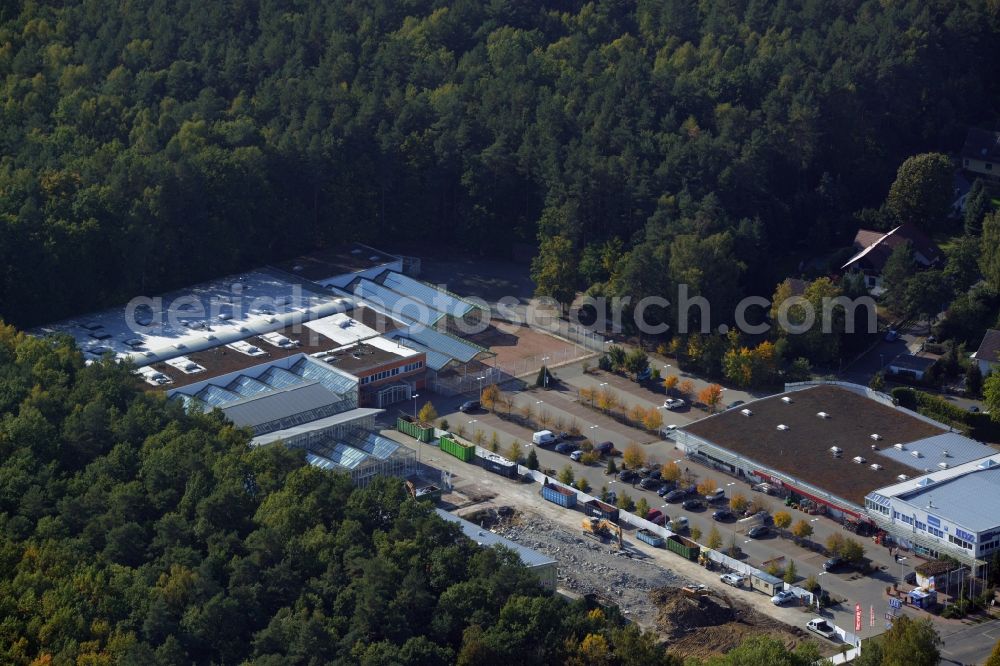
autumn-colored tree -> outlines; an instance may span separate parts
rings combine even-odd
[[[667,346],[667,355],[676,358],[680,352],[683,347],[683,340],[679,337],[672,338]]]
[[[431,423],[438,418],[438,414],[430,401],[426,401],[420,410],[417,416],[418,420],[424,423]]]
[[[506,458],[513,462],[518,462],[522,456],[523,450],[521,443],[515,439],[511,441],[505,454]]]
[[[689,531],[690,537],[693,541],[698,542],[701,538],[702,534],[701,529],[696,526],[691,526]]]
[[[748,499],[743,494],[735,493],[730,500],[730,508],[739,515],[746,510],[749,503]]]
[[[524,404],[520,409],[521,416],[527,421],[530,422],[534,419],[535,414],[533,405],[529,404]]]
[[[747,387],[751,386],[753,377],[752,360],[751,351],[746,347],[741,347],[728,349],[723,358],[723,372],[726,378],[730,381],[741,387]]]
[[[550,412],[545,408],[541,408],[538,413],[538,421],[541,425],[546,427],[552,423],[552,416]]]
[[[717,526],[713,524],[708,536],[707,543],[706,545],[711,549],[716,550],[722,545],[722,537]]]
[[[574,481],[575,477],[574,472],[571,466],[568,463],[560,472],[558,476],[558,480],[562,483],[568,485],[572,485]]]
[[[576,650],[576,655],[577,659],[572,661],[582,664],[590,664],[600,666],[612,663],[616,661],[607,640],[603,635],[590,633],[586,635]]]
[[[840,555],[847,561],[853,564],[860,564],[864,558],[865,552],[864,546],[856,540],[849,538],[847,538],[841,551]]]
[[[669,393],[677,387],[680,381],[679,376],[672,374],[667,376],[663,380],[663,385],[665,392]]]
[[[590,491],[591,487],[588,481],[585,477],[581,477],[576,480],[575,487],[582,492],[587,493]]]
[[[648,502],[645,497],[641,497],[636,501],[635,508],[635,514],[641,518],[645,518],[647,515],[650,509]]]
[[[646,460],[646,455],[637,442],[630,442],[623,452],[623,464],[627,467],[633,469],[637,469],[643,466]]]
[[[695,389],[695,385],[693,381],[689,379],[685,379],[680,382],[678,386],[678,390],[682,395],[689,396],[693,395]]]
[[[623,492],[618,495],[616,504],[619,509],[627,511],[631,511],[635,507],[633,500],[627,493]]]
[[[845,537],[837,531],[829,535],[825,541],[825,545],[828,553],[832,556],[841,556],[845,545]]]
[[[473,437],[473,442],[477,445],[483,445],[486,440],[486,436],[484,431],[480,430],[475,430]],[[497,439],[497,444],[499,441]]]
[[[500,449],[500,441],[499,434],[494,430],[491,436],[489,447],[492,452],[498,453]]]
[[[617,408],[620,404],[617,394],[612,390],[606,388],[599,391],[597,399],[597,406],[604,411],[611,411]]]
[[[592,406],[597,396],[597,390],[592,388],[585,387],[578,390],[578,396],[580,401],[588,403]]]
[[[785,511],[778,511],[773,516],[774,526],[779,529],[786,529],[791,525],[792,517],[790,513]]]
[[[700,495],[705,496],[715,492],[719,487],[716,481],[711,478],[705,478],[698,483],[697,487],[697,491]]]
[[[711,412],[714,412],[722,400],[722,387],[717,384],[710,384],[700,391],[698,395],[698,400],[707,406]]]
[[[483,408],[484,408],[493,412],[498,405],[498,400],[500,396],[500,389],[496,384],[492,384],[485,387],[482,391],[480,401]]]
[[[644,427],[651,432],[658,432],[663,423],[663,417],[661,411],[655,408],[650,408],[645,411],[642,422]]]
[[[662,466],[660,471],[661,473],[661,478],[665,481],[676,483],[680,478],[682,474],[682,471],[678,464],[672,461]]]
[[[582,454],[580,458],[580,463],[586,465],[591,465],[597,463],[600,459],[600,454],[595,451],[590,451]]]
[[[628,409],[627,415],[632,424],[639,425],[641,424],[645,416],[646,409],[640,405],[635,405]]]
[[[813,534],[813,528],[808,521],[801,519],[795,523],[791,529],[792,535],[799,539],[805,539]]]

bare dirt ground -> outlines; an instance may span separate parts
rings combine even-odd
[[[523,361],[535,362],[546,355],[564,361],[576,356],[574,344],[529,328],[501,322],[498,326],[493,324],[483,332],[465,336],[471,341],[497,354],[496,363],[500,366],[511,366]],[[587,354],[581,350],[580,355]]]

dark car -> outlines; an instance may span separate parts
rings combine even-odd
[[[646,516],[646,520],[662,526],[669,522],[669,517],[658,509],[650,509]]]
[[[912,571],[906,574],[904,578],[904,582],[911,585],[916,585],[916,573]]]
[[[624,469],[619,474],[619,479],[623,482],[634,482],[638,480],[638,475],[635,471]]]
[[[477,411],[481,408],[481,403],[477,400],[471,400],[463,403],[459,408],[459,412],[467,413]]]
[[[661,474],[660,470],[656,469],[655,469],[650,472],[648,478],[659,480],[661,479]]]
[[[660,481],[649,477],[645,477],[640,482],[640,487],[646,490],[656,490],[662,485]]]
[[[610,453],[614,448],[613,443],[609,441],[598,443],[594,448],[595,451],[602,455],[606,455]]]
[[[679,489],[668,491],[664,496],[665,501],[670,502],[679,502],[683,500],[687,495],[686,491]]]
[[[763,526],[773,526],[774,520],[771,514],[766,511],[762,510],[755,514],[761,521]]]
[[[712,516],[714,520],[719,521],[728,521],[733,519],[734,517],[733,513],[727,509],[720,509],[715,511]]]
[[[746,403],[742,400],[736,400],[728,404],[727,409],[732,409],[740,406]]]
[[[641,468],[637,471],[638,476],[642,478],[645,478],[649,476],[652,470],[648,468],[645,467]]]
[[[555,452],[562,454],[569,454],[578,449],[578,448],[574,443],[570,442],[560,442],[554,447]]]
[[[823,567],[825,571],[833,571],[841,568],[847,563],[843,558],[834,556],[830,558],[824,562]]]
[[[682,504],[683,509],[690,511],[693,510],[699,510],[704,508],[704,503],[702,500],[695,498],[685,500]]]
[[[664,484],[657,490],[657,494],[661,497],[663,497],[670,492],[670,487],[668,484]]]
[[[759,525],[749,529],[746,533],[746,536],[751,539],[756,539],[764,537],[769,534],[769,528],[763,525]]]

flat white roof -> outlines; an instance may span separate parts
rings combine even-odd
[[[351,344],[361,340],[366,340],[380,335],[377,331],[354,319],[345,313],[337,313],[332,315],[313,320],[305,323],[305,327],[332,340],[341,346]]]
[[[73,337],[87,358],[95,358],[111,352],[140,366],[227,344],[303,322],[352,309],[354,299],[291,281],[282,275],[263,269],[225,277],[159,296],[137,298],[125,305],[39,327],[29,332],[36,335],[64,333]]]

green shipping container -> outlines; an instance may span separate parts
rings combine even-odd
[[[666,545],[667,549],[689,560],[697,560],[700,553],[700,546],[693,541],[682,536],[676,535],[672,535],[666,539]]]
[[[396,426],[397,430],[414,438],[421,442],[428,443],[433,438],[434,430],[433,426],[416,422],[412,422],[402,417],[398,417]]]
[[[465,462],[469,462],[473,461],[475,454],[475,446],[471,445],[467,445],[448,437],[444,436],[439,439],[441,451],[449,454]]]

